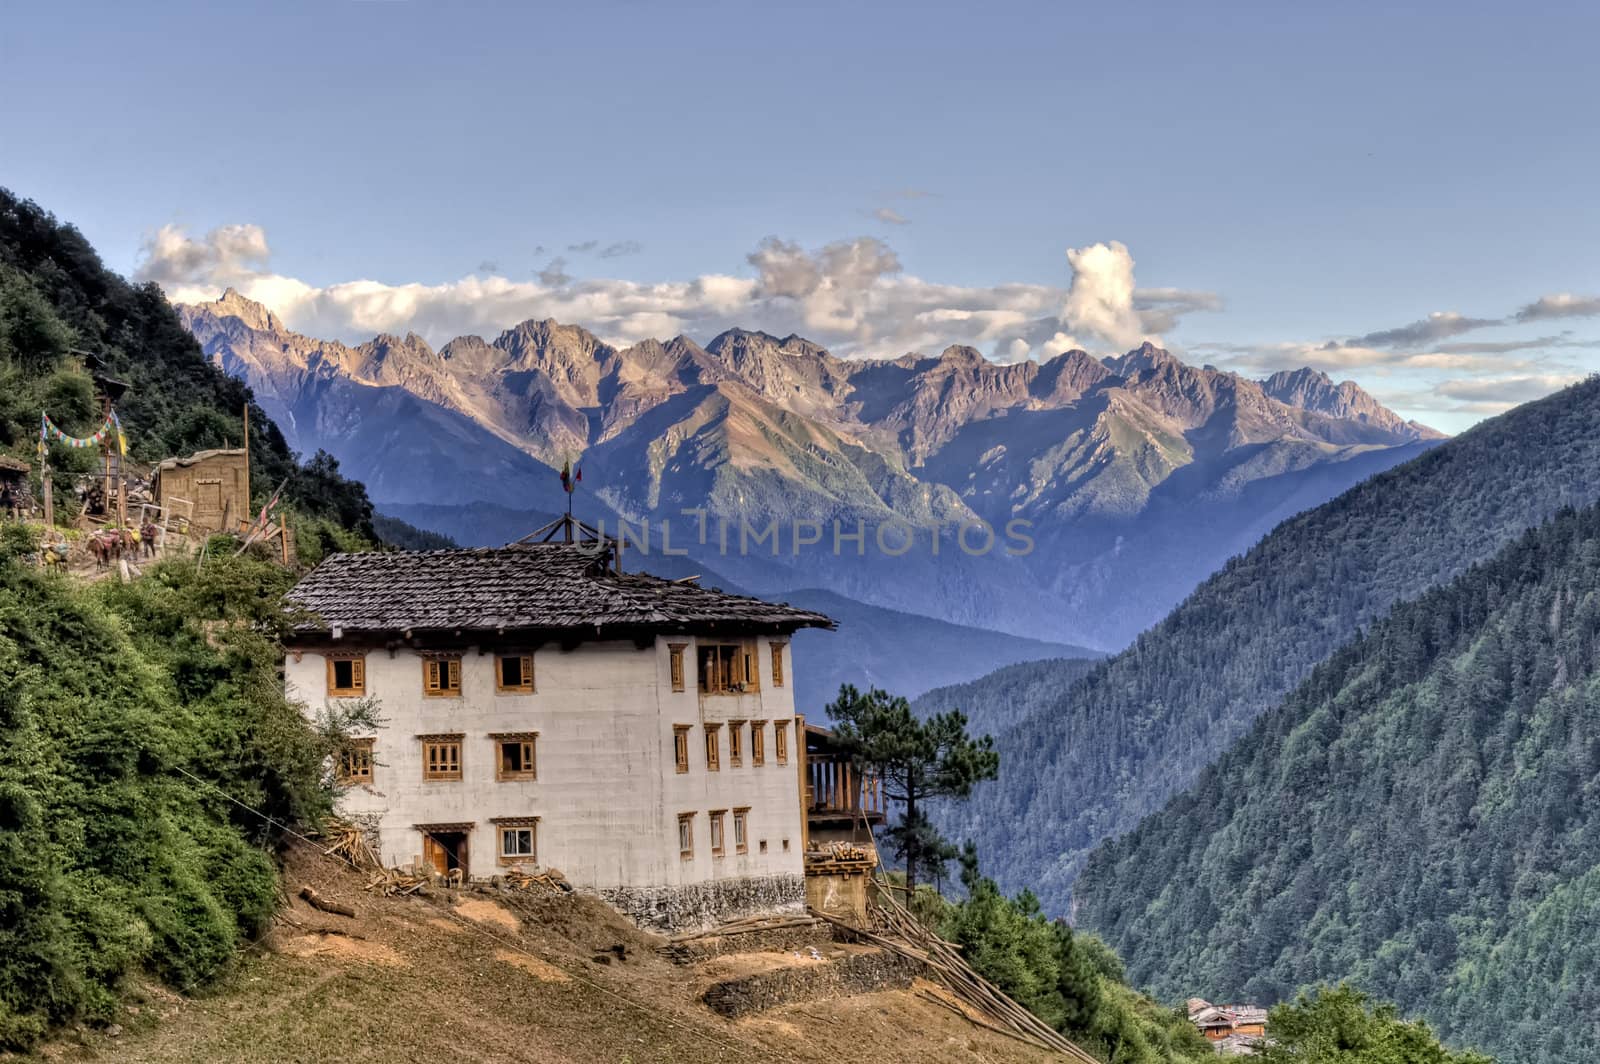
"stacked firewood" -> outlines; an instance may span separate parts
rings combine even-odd
[[[513,868],[504,875],[502,882],[508,889],[519,892],[532,892],[538,890],[546,890],[554,892],[571,893],[573,889],[559,870],[552,868],[534,874],[520,868]]]

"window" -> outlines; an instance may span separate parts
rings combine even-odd
[[[356,655],[330,656],[327,660],[327,694],[331,697],[362,697],[365,693],[364,656]]]
[[[741,720],[729,721],[729,764],[736,767],[742,764],[743,740],[743,727],[745,722]]]
[[[423,746],[424,780],[460,780],[462,776],[462,735],[458,734],[418,736]]]
[[[770,644],[771,656],[771,667],[774,687],[784,687],[784,644],[780,642],[774,642]]]
[[[733,810],[733,833],[736,852],[740,854],[748,853],[748,808],[742,808]]]
[[[354,739],[347,741],[341,750],[336,771],[339,782],[349,784],[369,784],[373,778],[373,761],[372,754],[374,739],[368,739]]]
[[[434,697],[458,697],[461,692],[461,658],[457,656],[439,656],[426,658],[423,662],[424,684],[424,694]]]
[[[714,857],[721,857],[725,855],[724,840],[724,826],[726,810],[713,811],[709,814],[710,824],[711,852]]]
[[[788,746],[788,721],[774,721],[774,745],[776,761],[780,764],[787,764]]]
[[[507,858],[534,858],[534,833],[532,828],[501,828],[501,856]]]
[[[782,848],[783,852],[790,852],[790,840],[786,838],[782,840]]]
[[[537,732],[519,733],[492,733],[489,737],[496,742],[496,778],[500,781],[537,780],[536,740],[538,736]]]
[[[534,679],[533,659],[531,655],[497,655],[497,691],[501,693],[531,693],[535,690]],[[456,684],[459,688],[459,674]]]
[[[705,732],[705,743],[707,771],[716,771],[720,770],[720,744],[719,739],[721,724],[705,724],[704,728]]]
[[[759,852],[763,854],[768,852],[768,841],[764,839],[759,841]]]
[[[755,653],[751,648],[733,644],[705,644],[698,647],[699,687],[703,693],[728,693],[759,690],[759,673]]]
[[[756,766],[764,765],[764,721],[751,721],[750,726],[751,732],[750,737],[751,765]]]
[[[674,725],[674,740],[676,771],[681,774],[689,772],[689,745],[688,738],[690,729],[690,725]]]
[[[678,817],[678,832],[680,848],[680,857],[686,859],[693,857],[693,813],[680,813]]]
[[[669,644],[671,690],[675,692],[681,692],[685,690],[684,662],[684,654],[685,644]]]
[[[496,826],[499,843],[497,855],[500,864],[518,864],[531,863],[537,861],[537,831],[538,817],[500,817],[491,819]]]

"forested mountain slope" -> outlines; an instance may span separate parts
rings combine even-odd
[[[1089,674],[1102,661],[1099,656],[1084,655],[1027,661],[1006,666],[976,680],[951,684],[930,690],[913,699],[914,708],[922,717],[958,708],[967,714],[971,734],[999,734],[1016,725],[1028,707],[1037,704],[1059,690],[1063,682],[1072,682]]]
[[[1600,1059],[1600,983],[1600,772],[1600,507],[1565,513],[1448,585],[1403,605],[1317,669],[1281,706],[1269,712],[1190,789],[1126,836],[1097,850],[1077,885],[1081,921],[1104,934],[1127,961],[1132,979],[1171,999],[1197,993],[1220,1000],[1281,1000],[1303,985],[1346,978],[1433,1021],[1449,1038],[1488,1050],[1510,1064]]]
[[[998,738],[1005,770],[997,783],[982,785],[972,801],[946,817],[951,834],[984,839],[989,862],[1006,888],[1033,887],[1051,910],[1067,909],[1072,881],[1094,843],[1127,830],[1188,782],[1326,656],[1394,604],[1454,577],[1565,505],[1586,505],[1600,495],[1600,378],[1591,378],[1548,398],[1520,407],[1283,523],[1248,553],[1231,561],[1154,628],[1080,682],[1071,667],[1061,670],[1058,684],[1034,682],[1022,722]],[[970,713],[1018,712],[1015,695],[1001,683],[969,687]]]

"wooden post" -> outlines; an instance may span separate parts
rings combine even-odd
[[[796,714],[795,720],[798,750],[796,760],[798,768],[797,772],[800,803],[800,834],[802,861],[809,848],[809,834],[808,811],[806,798],[807,782],[807,761],[805,739],[805,721],[803,715]]]
[[[280,511],[280,540],[282,563],[287,567],[289,563],[289,550],[285,515]]]
[[[104,468],[103,483],[103,502],[106,512],[107,524],[111,522],[114,493],[111,457],[113,442],[108,436],[103,447],[103,464]],[[111,409],[111,401],[108,395],[102,397],[102,415],[103,421],[109,420]]]
[[[41,484],[43,499],[44,521],[48,529],[54,525],[53,498],[53,484],[48,459],[43,459],[41,463]]]
[[[246,401],[243,412],[244,446],[245,457],[244,470],[244,494],[245,508],[247,513],[252,510],[252,498],[250,492],[250,445],[249,422],[249,405]]]

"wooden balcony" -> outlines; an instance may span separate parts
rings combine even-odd
[[[815,753],[808,753],[807,764],[806,801],[808,818],[814,821],[833,820],[879,824],[885,819],[880,781],[876,777],[853,766],[849,761]]]

